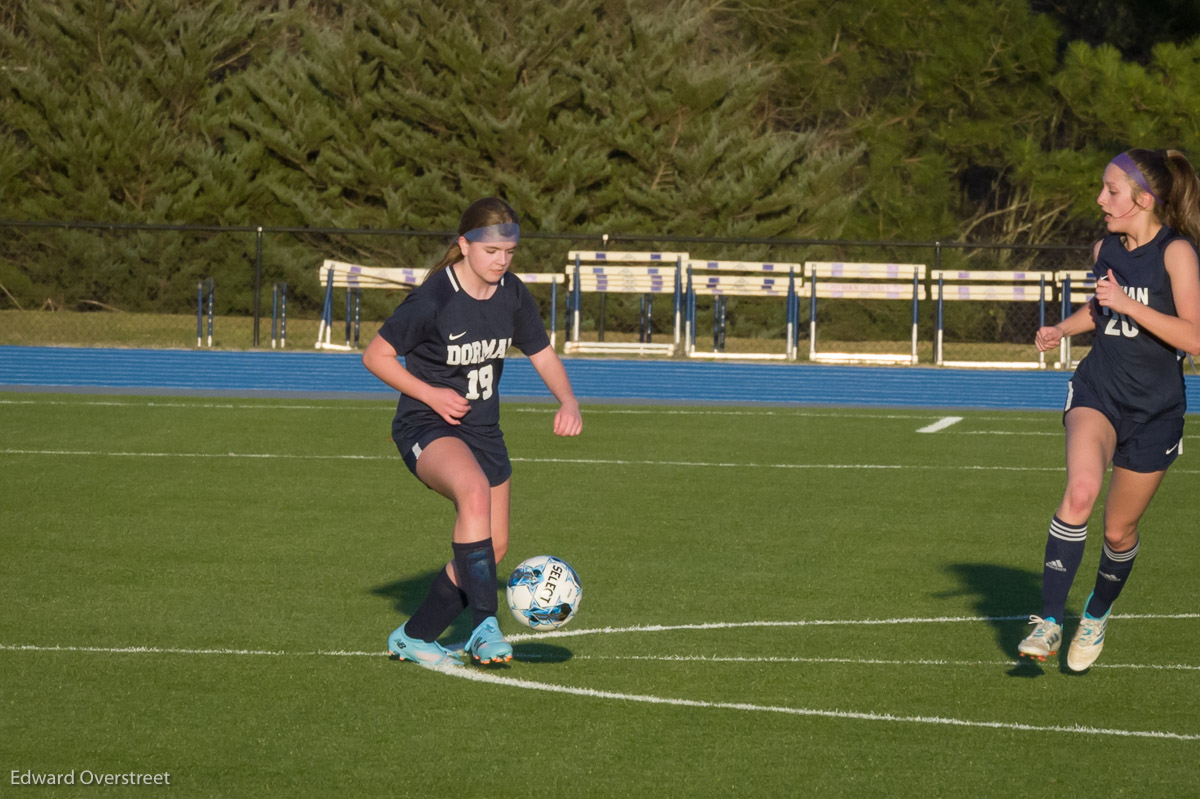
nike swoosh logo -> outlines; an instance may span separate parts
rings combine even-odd
[[[454,341],[466,335],[467,330],[457,334],[453,334],[449,335],[449,340]]]
[[[1171,454],[1178,446],[1179,448],[1179,442],[1178,442],[1170,448],[1166,450],[1164,454]]]

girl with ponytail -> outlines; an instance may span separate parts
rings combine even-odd
[[[1093,345],[1069,381],[1063,420],[1066,437],[1066,489],[1050,525],[1044,556],[1041,616],[1030,616],[1035,630],[1017,646],[1020,655],[1042,661],[1057,653],[1062,637],[1066,599],[1083,555],[1088,522],[1110,466],[1111,476],[1104,506],[1103,548],[1094,587],[1085,604],[1066,659],[1071,671],[1086,671],[1101,653],[1112,605],[1128,581],[1140,543],[1139,522],[1170,466],[1182,451],[1185,401],[1181,354],[1200,355],[1200,181],[1188,159],[1178,150],[1131,149],[1115,157],[1105,168],[1098,200],[1108,232],[1093,248],[1096,291],[1091,301],[1059,324],[1039,329],[1034,342],[1042,352],[1058,346],[1061,338],[1095,330]]]
[[[497,565],[508,549],[512,466],[499,424],[499,382],[510,345],[522,350],[559,404],[552,430],[558,436],[577,436],[583,430],[580,410],[565,369],[549,341],[537,305],[522,281],[508,270],[519,239],[519,221],[511,206],[496,197],[474,202],[462,216],[455,241],[421,284],[400,304],[365,350],[362,361],[368,370],[400,393],[391,435],[408,469],[426,486],[451,500],[456,510],[451,542],[452,558],[438,572],[419,610],[388,637],[388,649],[394,657],[428,666],[459,666],[458,656],[436,641],[465,609],[471,612],[473,630],[464,651],[478,663],[502,663],[512,659],[512,648],[501,635],[497,619]]]

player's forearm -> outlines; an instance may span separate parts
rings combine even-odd
[[[1124,313],[1141,329],[1150,333],[1170,346],[1193,355],[1200,354],[1200,328],[1190,320],[1161,312],[1141,304],[1136,304]]]
[[[578,404],[564,366],[552,347],[548,347],[530,357],[530,361],[549,390],[559,403],[564,405],[570,403]]]
[[[1069,316],[1054,326],[1061,331],[1063,337],[1068,337],[1088,332],[1095,329],[1095,320],[1092,312],[1091,301],[1082,306]]]
[[[362,359],[365,367],[385,384],[403,394],[424,402],[426,393],[431,387],[408,371],[397,359],[395,352],[389,347],[376,346],[374,340],[364,353]]]

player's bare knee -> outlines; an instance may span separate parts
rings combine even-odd
[[[1138,542],[1139,537],[1137,523],[1130,524],[1106,524],[1104,537],[1109,549],[1115,552],[1125,552],[1133,548]]]
[[[469,481],[459,487],[455,494],[454,500],[459,517],[491,519],[491,501],[490,488],[485,479]]]
[[[1068,484],[1063,500],[1063,507],[1067,517],[1073,519],[1081,519],[1085,521],[1090,514],[1099,496],[1101,486],[1088,481],[1079,481]]]

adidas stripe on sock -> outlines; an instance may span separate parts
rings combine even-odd
[[[1109,611],[1123,589],[1131,572],[1139,548],[1139,544],[1124,552],[1114,552],[1106,542],[1103,549],[1094,589],[1084,612],[1092,618],[1100,618]]]
[[[1071,525],[1064,522],[1055,515],[1050,523],[1045,551],[1042,587],[1043,618],[1052,618],[1061,624],[1065,616],[1065,605],[1070,588],[1082,559],[1086,541],[1087,527],[1086,521],[1081,525]]]

